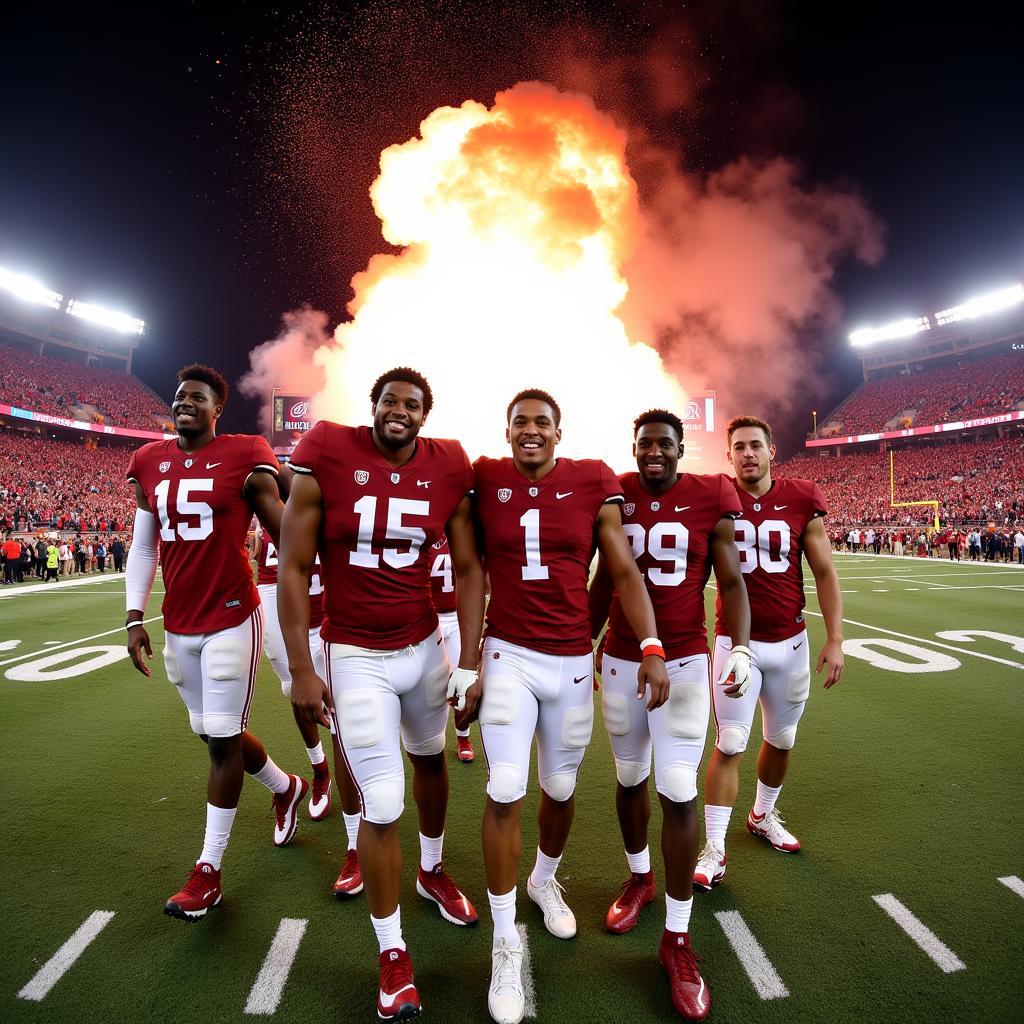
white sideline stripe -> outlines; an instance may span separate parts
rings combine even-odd
[[[929,929],[903,904],[891,894],[882,894],[871,897],[936,965],[946,974],[966,969],[966,965]]]
[[[273,1015],[279,1006],[282,993],[308,923],[307,919],[297,919],[283,918],[256,980],[248,997],[244,1013],[254,1015]]]
[[[997,880],[1015,893],[1024,899],[1024,881],[1020,878],[1016,876],[1005,876]]]
[[[785,998],[789,996],[788,990],[774,967],[741,915],[739,911],[724,911],[714,914],[718,921],[757,993],[762,1000]]]
[[[1,661],[0,668],[19,661],[45,654],[50,654],[64,647],[74,646],[92,640],[116,634],[124,634],[127,641],[127,631],[123,626],[118,628],[53,646],[46,646],[42,649]],[[145,624],[160,620],[163,616],[155,616],[141,621]]]
[[[100,584],[107,582],[124,580],[125,572],[117,573],[112,570],[108,573],[98,574],[84,578],[65,580],[47,584],[43,583],[26,586],[21,586],[4,594],[5,597],[10,598],[36,593],[51,592],[83,586]]]
[[[524,993],[524,1016],[530,1018],[536,1018],[537,1012],[536,994],[532,968],[532,958],[528,938],[528,932],[525,924],[521,923],[516,925],[522,944],[523,951],[522,978]]]
[[[105,911],[94,911],[76,931],[54,954],[35,975],[18,993],[18,998],[34,1001],[41,1001],[80,957],[89,945],[115,916],[115,912]]]

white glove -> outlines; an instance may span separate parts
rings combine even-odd
[[[448,700],[456,696],[455,710],[460,711],[464,709],[466,701],[466,694],[469,688],[478,681],[478,672],[457,667],[451,674],[448,682],[447,695]]]
[[[741,645],[732,648],[729,656],[717,681],[718,686],[726,686],[731,675],[734,683],[740,688],[728,696],[735,698],[742,697],[747,689],[751,678],[750,665],[750,652],[748,647]]]

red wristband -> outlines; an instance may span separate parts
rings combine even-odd
[[[660,644],[648,643],[647,645],[642,647],[642,657],[655,656],[659,657],[664,661],[666,656],[664,649]]]

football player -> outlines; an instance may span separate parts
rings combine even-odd
[[[432,602],[438,614],[439,623],[449,661],[452,666],[459,664],[461,643],[457,613],[456,582],[447,537],[444,536],[431,547],[431,570]],[[475,755],[468,727],[464,729],[455,726],[457,754],[460,763],[470,764],[474,762]]]
[[[221,866],[246,771],[273,792],[274,844],[287,845],[297,828],[297,807],[309,788],[306,780],[285,773],[269,758],[260,742],[246,728],[262,643],[263,614],[246,552],[247,531],[253,513],[274,537],[282,508],[277,484],[278,464],[264,437],[248,435],[216,435],[216,425],[227,400],[228,388],[222,374],[208,367],[195,365],[181,369],[171,409],[178,437],[143,445],[131,457],[126,477],[134,483],[137,501],[133,538],[126,571],[128,652],[137,671],[150,677],[151,642],[143,621],[159,558],[164,584],[165,670],[187,707],[191,728],[207,743],[210,763],[206,830],[202,852],[184,887],[167,901],[164,913],[192,922],[221,901]]]
[[[602,709],[616,764],[616,806],[630,874],[608,911],[605,926],[618,935],[636,927],[642,907],[654,900],[654,883],[648,843],[650,808],[648,785],[653,747],[656,786],[663,813],[661,844],[665,866],[666,922],[658,955],[669,977],[674,1006],[685,1019],[702,1020],[710,1013],[710,996],[699,969],[689,936],[693,873],[698,854],[697,773],[703,754],[710,711],[709,658],[703,592],[713,565],[722,597],[725,618],[737,643],[718,683],[736,693],[749,675],[749,610],[733,537],[733,521],[742,511],[731,481],[724,475],[678,474],[678,462],[683,453],[683,426],[677,415],[655,408],[635,419],[633,452],[639,471],[621,475],[623,526],[652,603],[665,652],[670,684],[669,699],[662,707],[646,709],[637,683],[642,653],[616,594],[604,560],[600,560],[590,593],[591,631],[596,640],[608,620],[609,626],[599,661],[603,684]]]
[[[521,810],[527,789],[531,748],[536,737],[540,788],[539,845],[526,891],[543,912],[544,925],[555,937],[573,938],[577,924],[555,876],[573,820],[576,776],[591,737],[593,722],[593,658],[586,587],[595,545],[600,549],[633,632],[644,639],[636,689],[649,692],[648,706],[659,707],[668,696],[668,678],[652,607],[620,523],[621,484],[602,461],[555,459],[555,448],[561,437],[559,405],[550,394],[534,388],[518,393],[507,408],[507,435],[512,458],[477,460],[475,506],[491,591],[480,681],[472,686],[459,725],[473,717],[478,699],[482,743],[488,766],[483,838],[489,901],[494,924],[489,1011],[498,1024],[513,1024],[523,1017],[522,946],[515,922]]]
[[[379,1018],[387,1021],[419,1014],[421,1003],[402,935],[399,902],[401,856],[397,826],[404,807],[405,779],[400,745],[404,745],[413,766],[413,790],[419,811],[421,856],[416,891],[436,904],[445,920],[464,926],[477,922],[476,910],[442,869],[442,846],[449,785],[444,750],[449,698],[464,704],[466,688],[477,680],[484,586],[468,494],[473,487],[472,467],[459,442],[418,437],[433,404],[429,383],[413,369],[399,368],[379,376],[370,392],[373,426],[352,428],[322,420],[301,439],[291,458],[295,476],[283,518],[278,603],[292,679],[292,701],[300,718],[327,725],[330,709],[349,769],[359,790],[362,812],[358,841],[359,860],[380,951]],[[451,674],[430,593],[430,550],[443,533],[447,535],[458,581],[457,597],[461,639],[460,668]],[[326,685],[317,675],[308,646],[308,576],[319,550],[325,578]]]
[[[826,630],[826,641],[817,658],[817,674],[827,667],[823,688],[828,689],[840,680],[844,665],[842,646],[842,597],[824,521],[826,506],[818,485],[811,480],[791,478],[772,479],[771,462],[776,453],[769,424],[753,416],[732,418],[727,428],[728,452],[743,513],[735,524],[735,539],[750,605],[751,674],[749,686],[731,701],[717,688],[714,693],[716,744],[709,761],[705,783],[706,842],[694,875],[694,883],[707,890],[723,879],[727,864],[725,835],[738,790],[740,760],[748,742],[755,706],[761,705],[763,740],[757,760],[757,796],[746,821],[747,829],[781,852],[796,853],[802,844],[786,827],[776,805],[810,688],[809,642],[803,612],[805,600],[801,559],[805,555],[815,579],[816,591]],[[732,627],[723,615],[719,599],[714,650],[714,670],[720,673],[733,651]]]

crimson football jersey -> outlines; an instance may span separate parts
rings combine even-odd
[[[712,570],[711,535],[722,517],[737,518],[742,509],[731,479],[722,474],[708,475],[680,474],[674,486],[658,496],[645,489],[638,472],[631,472],[619,477],[625,502],[622,509],[624,527],[653,606],[660,639],[669,661],[708,651],[705,617],[704,589]],[[605,651],[613,657],[636,662],[642,660],[641,648],[616,594],[611,605]]]
[[[264,532],[260,541],[260,547],[257,563],[257,584],[262,585],[276,585],[278,581],[278,550],[269,536]],[[310,576],[309,592],[310,608],[309,629],[319,629],[324,619],[324,603],[320,561],[317,555]]]
[[[182,452],[176,438],[148,443],[132,454],[126,476],[140,485],[150,509],[158,516],[161,563],[165,592],[162,610],[165,628],[172,633],[195,634],[216,632],[243,623],[259,603],[245,545],[252,511],[243,493],[245,482],[254,471],[268,470],[276,476],[279,465],[266,440],[262,436],[221,434],[195,452]]]
[[[318,547],[324,571],[326,598],[322,635],[327,641],[378,650],[394,650],[423,641],[437,626],[437,616],[431,601],[430,573],[432,546],[444,532],[446,524],[473,484],[472,466],[458,441],[419,437],[412,458],[396,470],[375,446],[370,427],[350,427],[322,420],[301,438],[290,464],[297,473],[313,474],[322,492],[323,516]]]
[[[481,527],[485,565],[490,581],[490,599],[487,609],[486,634],[541,653],[567,655],[590,653],[591,647],[587,585],[590,565],[596,546],[596,522],[602,506],[609,501],[621,501],[621,485],[610,468],[601,461],[559,459],[553,469],[539,481],[529,481],[516,467],[512,458],[494,459],[483,457],[476,462],[476,514]]]
[[[812,519],[826,515],[827,509],[819,486],[811,480],[786,478],[775,480],[767,493],[757,499],[732,482],[742,506],[742,514],[735,524],[736,543],[749,601],[751,620],[750,639],[763,642],[780,642],[797,634],[805,628],[803,610],[805,603],[802,568],[803,534]],[[719,597],[716,604],[716,634],[728,636]]]
[[[432,600],[434,608],[439,614],[455,612],[457,607],[454,571],[447,536],[443,536],[433,544],[430,550],[430,571]]]

